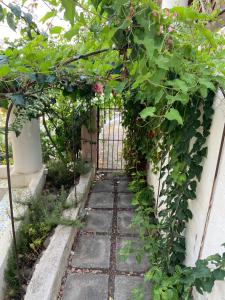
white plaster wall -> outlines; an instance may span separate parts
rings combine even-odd
[[[225,119],[225,100],[222,93],[218,93],[214,103],[215,112],[211,129],[210,135],[207,141],[208,151],[208,155],[203,165],[204,166],[202,177],[197,190],[197,199],[189,203],[189,206],[193,214],[193,219],[187,224],[186,237],[186,243],[187,247],[186,252],[186,265],[193,266],[198,257],[204,227],[209,204],[210,197],[217,161],[220,145]],[[201,258],[205,258],[210,255],[217,253],[223,253],[225,250],[221,245],[225,242],[225,146],[224,146],[215,187],[213,199],[213,204],[202,254]],[[215,285],[211,294],[206,294],[202,296],[196,293],[194,299],[197,300],[225,300],[225,281],[219,281]]]
[[[203,171],[200,183],[198,184],[197,191],[197,199],[189,202],[189,206],[193,214],[193,217],[187,225],[186,235],[187,249],[186,264],[192,266],[194,265],[198,257],[199,251],[209,204],[213,181],[217,162],[225,119],[225,101],[221,92],[219,92],[214,102],[214,113],[213,120],[210,132],[210,135],[207,140],[208,153],[203,165]],[[215,245],[215,242],[219,233],[217,226],[214,228],[215,232],[211,238],[214,239],[214,243],[213,240],[210,246],[208,242],[207,242],[204,254],[212,254],[218,251],[217,242]],[[221,207],[221,213],[224,207],[225,211],[225,194],[218,197],[218,194],[213,196],[215,197],[214,204],[216,204],[219,200]],[[213,221],[217,223],[219,227],[225,226],[225,217],[223,223],[219,225],[219,218],[218,216],[217,221]],[[212,228],[212,219],[211,217],[209,228],[213,229]],[[219,174],[218,178],[218,182],[223,180]],[[224,232],[224,243],[225,241],[225,230]],[[211,245],[214,244],[214,247]]]
[[[42,155],[40,137],[40,131],[39,120],[34,119],[25,124],[19,137],[16,137],[15,133],[10,133],[10,139],[12,143],[13,157],[14,162],[13,173],[16,174],[26,174],[33,173],[39,171],[43,167],[42,162]]]
[[[208,153],[206,158],[203,163],[203,171],[200,183],[198,184],[197,191],[197,199],[189,201],[189,206],[193,214],[193,218],[188,222],[185,234],[186,240],[186,257],[185,264],[188,266],[194,266],[199,254],[200,246],[205,224],[210,198],[212,187],[221,141],[225,120],[225,100],[221,92],[218,93],[214,101],[214,114],[210,134],[207,140]],[[213,205],[210,218],[201,259],[213,254],[225,252],[225,249],[221,246],[225,241],[225,144],[222,153],[220,166],[218,172],[213,201]],[[196,292],[194,292],[194,300],[225,300],[225,281],[217,281],[210,295],[208,294],[200,295]],[[152,173],[150,166],[148,172],[148,183],[154,186],[155,195],[157,195],[158,187],[158,176]]]
[[[158,195],[159,178],[159,174],[156,174],[152,172],[151,164],[149,162],[147,173],[147,181],[149,185],[153,186],[154,190],[154,194],[156,200]]]
[[[210,135],[207,140],[208,152],[207,157],[203,163],[203,171],[200,183],[198,184],[197,191],[197,199],[189,202],[189,206],[193,214],[193,219],[189,221],[185,234],[186,240],[186,259],[185,264],[189,266],[194,266],[199,254],[200,246],[205,224],[210,198],[215,171],[216,167],[225,120],[225,100],[221,92],[218,92],[214,102],[214,108],[215,112],[211,128]],[[225,249],[221,246],[225,241],[225,145],[224,145],[214,193],[213,203],[203,250],[201,259],[216,253],[223,253]],[[225,281],[217,281],[211,293],[209,294],[200,295],[195,290],[193,295],[195,300],[225,300]],[[162,0],[162,8],[171,8],[175,6],[188,6],[188,0]],[[153,185],[153,186],[157,195],[158,186],[157,182],[158,176],[153,174],[150,167],[148,173],[148,183]]]

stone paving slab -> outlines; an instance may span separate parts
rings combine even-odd
[[[84,235],[80,237],[80,238],[74,252],[74,256],[72,260],[72,264],[74,267],[83,268],[109,268],[110,252],[110,238],[105,236],[88,235]]]
[[[147,271],[149,267],[149,263],[148,262],[147,257],[142,257],[142,259],[140,263],[137,262],[135,255],[130,255],[126,261],[122,260],[122,258],[119,253],[120,249],[124,247],[129,239],[129,241],[132,241],[132,248],[134,249],[138,249],[140,246],[138,239],[134,238],[125,238],[119,239],[118,237],[116,246],[117,250],[117,261],[116,266],[118,271],[135,272],[142,272]]]
[[[112,223],[112,218],[113,212],[111,211],[99,210],[97,211],[90,211],[88,212],[87,221],[86,225],[83,230],[85,231],[98,232],[104,232],[108,233],[111,231]]]
[[[128,176],[123,174],[119,174],[115,177],[119,180],[117,181],[124,181],[129,182]]]
[[[112,193],[107,192],[104,192],[100,193],[92,193],[89,198],[89,205],[87,205],[91,208],[111,208],[112,210],[113,206],[114,194]]]
[[[115,291],[114,300],[129,300],[134,299],[132,291],[134,289],[139,289],[140,287],[140,292],[138,292],[139,297],[143,292],[143,300],[150,300],[150,284],[148,283],[144,283],[144,279],[142,277],[132,276],[116,276],[115,281]]]
[[[129,192],[128,187],[129,181],[127,180],[118,180],[118,185],[117,189],[118,193],[130,193],[130,190]]]
[[[0,188],[0,200],[2,200],[2,198],[3,198],[5,194],[8,190],[7,188]]]
[[[132,198],[132,194],[131,193],[125,194],[127,193],[118,193],[118,202],[117,207],[120,208],[132,208],[131,202]]]
[[[63,300],[107,300],[108,296],[108,275],[98,274],[99,275],[89,274],[71,274],[68,278],[66,284],[64,293],[63,298]]]
[[[137,236],[138,230],[130,226],[134,212],[132,209],[131,200],[133,194],[128,191],[128,187],[129,179],[125,176],[120,176],[114,177],[115,173],[107,173],[103,181],[98,181],[91,192],[88,205],[89,207],[86,224],[76,244],[71,264],[72,268],[68,273],[64,293],[63,300],[130,300],[135,299],[131,289],[143,286],[142,290],[136,290],[138,298],[145,300],[150,299],[150,284],[144,282],[143,277],[138,275],[143,273],[149,269],[149,264],[146,256],[142,254],[142,259],[139,264],[134,256],[138,254],[137,249],[143,249]],[[134,254],[129,255],[128,259],[124,262],[118,251],[125,246],[127,240],[132,241],[132,249]],[[114,266],[118,272],[124,272],[124,275],[118,275],[118,273],[114,273]],[[99,233],[97,234],[84,234],[87,232]],[[104,268],[105,274],[101,273]],[[143,298],[139,297],[143,294]],[[115,181],[117,183],[114,187]],[[100,177],[104,174],[100,174]]]
[[[97,181],[93,187],[92,190],[92,192],[114,192],[114,186],[113,181],[109,180],[104,180],[102,181]]]
[[[136,229],[133,225],[131,226],[133,215],[134,215],[132,211],[119,211],[117,215],[118,221],[117,220],[118,232],[121,234],[126,235],[132,234],[136,234],[138,233],[137,228]]]

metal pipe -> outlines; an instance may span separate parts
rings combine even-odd
[[[16,263],[18,275],[18,278],[20,290],[21,297],[22,295],[22,283],[20,271],[19,266],[19,261],[17,247],[16,235],[14,219],[13,204],[12,196],[12,192],[11,177],[10,170],[9,151],[9,143],[8,139],[9,125],[10,116],[14,105],[11,103],[9,106],[7,113],[5,127],[5,150],[6,154],[5,155],[7,171],[8,195],[9,194],[10,213],[12,232],[13,238],[13,242],[15,254]]]

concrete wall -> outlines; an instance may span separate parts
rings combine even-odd
[[[207,157],[203,163],[203,171],[200,183],[198,184],[197,191],[197,199],[189,202],[189,206],[193,214],[193,218],[189,222],[185,233],[186,241],[186,257],[185,264],[188,266],[194,266],[199,254],[203,234],[210,202],[210,198],[213,187],[213,182],[218,158],[220,147],[225,121],[225,100],[221,92],[218,93],[214,101],[214,109],[215,111],[209,137],[207,138],[208,153]],[[225,252],[225,248],[221,246],[225,241],[225,146],[224,144],[219,166],[218,173],[213,192],[211,212],[205,236],[204,244],[200,258],[204,258],[212,254]],[[194,300],[225,300],[225,282],[216,282],[211,295],[206,294],[202,296],[195,292],[194,293]],[[158,185],[158,175],[153,174],[150,167],[148,173],[148,182],[154,186],[155,191],[155,195],[157,195]]]
[[[18,174],[28,174],[32,173],[37,172],[43,167],[42,160],[42,154],[40,136],[40,131],[39,120],[34,119],[24,125],[20,135],[17,138],[14,132],[10,132],[10,139],[12,143],[13,158],[14,162],[13,173]],[[12,114],[11,120],[14,118]]]
[[[197,190],[197,199],[189,202],[189,206],[193,214],[193,218],[188,222],[185,234],[186,242],[186,257],[185,264],[188,266],[194,266],[197,259],[200,258],[204,258],[212,254],[225,252],[225,248],[221,246],[225,241],[225,149],[225,145],[223,145],[216,182],[214,180],[215,174],[225,122],[225,100],[221,92],[218,93],[214,101],[214,109],[215,111],[211,128],[210,135],[207,140],[208,152],[207,157],[203,163],[203,171],[201,181],[198,185]],[[194,300],[225,300],[225,281],[218,281],[210,294],[199,295],[195,290],[194,292]],[[171,8],[175,6],[188,6],[188,0],[162,0],[162,8]],[[153,185],[156,197],[158,193],[158,175],[152,173],[150,165],[148,172],[148,183]],[[223,28],[220,33],[224,33],[225,28]]]
[[[197,199],[189,202],[189,206],[193,213],[193,218],[187,225],[186,235],[187,247],[187,251],[186,264],[193,266],[198,256],[202,237],[207,215],[212,188],[219,152],[221,141],[225,120],[225,100],[223,97],[222,93],[219,92],[214,102],[214,115],[209,137],[207,140],[208,154],[206,159],[203,164],[203,171],[200,183],[197,188]],[[223,148],[218,174],[212,199],[213,200],[213,204],[205,241],[205,245],[202,252],[201,258],[207,257],[209,255],[224,250],[220,247],[225,241],[225,188],[224,184],[225,174],[225,153]]]
[[[211,129],[210,135],[207,141],[208,151],[207,159],[204,161],[202,177],[197,189],[197,199],[193,201],[190,201],[189,206],[193,214],[193,219],[187,224],[186,237],[187,250],[186,255],[186,265],[193,266],[198,257],[207,215],[208,210],[209,212],[210,197],[212,192],[212,200],[211,198],[212,207],[205,233],[206,233],[201,253],[200,258],[204,258],[212,254],[225,252],[225,248],[221,246],[225,241],[225,150],[223,145],[222,153],[214,189],[213,188],[213,183],[220,147],[225,121],[225,100],[222,93],[218,93],[214,103],[215,112]],[[195,299],[208,300],[225,300],[225,282],[217,282],[211,294],[202,296],[195,294]]]

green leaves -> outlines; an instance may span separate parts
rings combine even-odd
[[[216,281],[217,280],[224,280],[225,276],[225,270],[219,269],[217,269],[213,271],[213,275]]]
[[[17,27],[15,17],[20,18],[21,18],[22,12],[21,8],[17,5],[10,3],[8,7],[9,7],[11,12],[7,12],[6,19],[8,24],[11,29],[15,31]],[[4,12],[2,8],[2,6],[0,6],[0,22],[4,17]]]
[[[179,91],[180,89],[183,93],[187,93],[188,91],[188,86],[186,82],[182,80],[178,79],[173,79],[175,80],[170,81],[172,80],[166,82],[166,83],[168,86],[172,86],[175,89]]]
[[[9,9],[10,8],[12,13],[17,17],[20,18],[22,13],[21,9],[18,5],[14,5],[10,3],[9,5]]]
[[[168,103],[171,104],[173,104],[175,102],[180,102],[184,105],[186,105],[188,103],[189,99],[189,95],[187,94],[180,93],[178,92],[177,94],[173,96],[172,95],[168,95],[167,94],[166,99],[168,99]]]
[[[74,25],[75,11],[75,5],[76,1],[67,0],[63,0],[61,1],[63,8],[64,6],[65,11],[64,15],[65,19],[66,19],[71,23],[69,24]]]
[[[184,22],[191,22],[195,20],[204,18],[204,15],[199,13],[191,7],[176,7],[172,9],[172,13],[173,12],[175,11],[177,14],[177,19]]]
[[[92,2],[95,8],[97,9],[99,5],[101,2],[101,0],[92,0]]]
[[[33,21],[33,16],[29,13],[24,13],[23,17],[28,24],[31,24]]]
[[[15,106],[24,106],[25,104],[25,99],[23,95],[21,94],[15,94],[11,96],[10,97]]]
[[[183,120],[178,110],[173,108],[172,108],[165,114],[165,118],[171,121],[176,121],[179,123],[177,124],[183,125]]]
[[[139,37],[138,32],[136,32],[134,36],[134,42],[139,45],[144,45],[145,49],[146,49],[146,53],[149,59],[151,59],[152,58],[154,53],[155,45],[154,39],[151,38],[147,36],[145,36],[143,40]]]
[[[49,30],[51,34],[60,34],[62,32],[63,28],[64,27],[59,26],[55,26],[55,27],[50,28],[50,30]]]
[[[146,179],[138,180],[138,187],[133,202],[141,212],[137,223],[140,227],[140,233],[147,241],[142,250],[146,250],[155,269],[146,275],[146,279],[152,279],[155,299],[185,299],[183,292],[195,284],[202,291],[211,289],[214,279],[218,280],[224,277],[224,270],[215,270],[214,275],[209,272],[207,264],[197,266],[195,270],[184,269],[183,264],[185,252],[184,230],[185,224],[192,216],[187,202],[196,197],[197,182],[200,178],[202,171],[202,159],[206,155],[205,142],[209,131],[212,114],[210,98],[216,89],[216,79],[210,75],[224,73],[223,50],[224,40],[216,47],[217,36],[205,29],[205,16],[189,8],[175,8],[178,14],[177,21],[171,16],[166,16],[165,11],[161,13],[154,1],[137,1],[117,0],[113,1],[103,0],[78,1],[68,0],[49,0],[55,9],[46,13],[41,19],[43,23],[57,15],[57,12],[65,11],[64,18],[70,22],[71,26],[62,38],[64,27],[54,26],[48,30],[55,37],[48,39],[34,33],[34,23],[31,14],[24,14],[18,6],[11,4],[9,9],[4,9],[0,5],[0,21],[8,13],[7,18],[10,28],[16,29],[18,18],[23,18],[27,23],[32,41],[28,42],[25,38],[6,50],[5,55],[0,55],[0,72],[1,84],[4,88],[9,81],[13,88],[12,102],[17,106],[22,106],[25,116],[31,118],[41,112],[43,103],[41,97],[34,98],[33,102],[22,93],[28,88],[32,93],[43,88],[54,94],[50,87],[64,89],[64,95],[69,95],[72,100],[82,98],[89,100],[93,95],[92,84],[99,81],[104,83],[104,97],[110,102],[114,96],[119,103],[123,101],[125,107],[124,119],[129,139],[125,148],[126,155],[132,162],[131,172],[144,167],[147,161],[151,161],[154,171],[158,172],[162,161],[160,195],[164,200],[160,209],[161,217],[157,220],[153,190],[146,185]],[[116,50],[78,60],[66,67],[61,63],[76,55],[90,53],[104,48]],[[69,40],[75,36],[74,42],[68,43],[64,41],[63,37]],[[22,33],[27,30],[22,24]],[[83,9],[77,9],[78,5],[83,5]],[[217,47],[221,51],[216,57]],[[219,63],[221,72],[216,71]],[[63,113],[68,113],[63,105]],[[195,144],[189,149],[193,139]]]
[[[158,67],[166,70],[170,70],[169,69],[170,60],[167,58],[163,56],[159,56],[159,57],[155,59],[155,62]]]
[[[217,90],[216,89],[216,88],[211,79],[209,78],[200,78],[199,81],[200,85],[201,85],[207,88],[208,89],[212,90],[213,91]]]
[[[54,17],[55,15],[56,17],[57,11],[55,10],[54,10],[47,12],[40,20],[40,22],[44,23],[49,19]]]
[[[9,63],[8,62],[8,60],[7,56],[3,55],[0,55],[0,65],[5,64]]]
[[[154,107],[148,107],[144,109],[140,112],[141,119],[142,118],[144,121],[147,117],[151,117],[155,115],[154,114],[156,110],[156,108]]]
[[[64,36],[66,39],[71,40],[74,35],[75,37],[76,33],[77,35],[79,31],[79,27],[78,29],[75,25],[73,26],[72,26],[70,30],[65,33]]]
[[[7,75],[10,71],[10,70],[9,66],[5,64],[1,64],[0,67],[0,77],[3,77]]]
[[[126,29],[130,26],[131,22],[132,21],[125,19],[127,20],[123,20],[125,21],[119,26],[119,29]]]
[[[203,35],[207,38],[210,43],[212,47],[217,47],[217,44],[215,40],[212,32],[208,29],[204,27],[203,26],[202,31]]]
[[[9,12],[8,12],[6,17],[7,21],[8,24],[11,29],[15,31],[16,29],[16,25],[14,17],[14,14]]]
[[[143,43],[147,51],[148,52],[146,52],[149,59],[152,59],[154,52],[154,40],[150,38],[146,37],[145,36]]]
[[[0,5],[0,20],[1,22],[4,18],[5,17],[3,8],[1,4]]]

